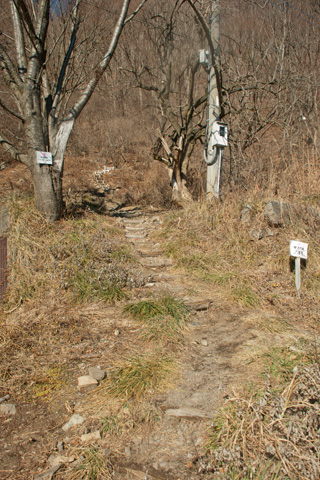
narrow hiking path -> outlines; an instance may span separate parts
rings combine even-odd
[[[166,256],[153,232],[161,233],[165,227],[166,212],[154,212],[136,208],[118,210],[114,216],[118,226],[122,227],[127,242],[132,245],[144,280],[141,287],[134,290],[135,301],[169,294],[183,301],[189,307],[190,315],[182,344],[170,346],[179,365],[180,375],[174,386],[155,396],[146,415],[155,415],[156,421],[143,421],[137,413],[124,405],[114,404],[103,390],[103,383],[79,389],[77,379],[88,374],[89,368],[100,367],[108,373],[118,361],[152,348],[141,337],[141,325],[124,312],[125,300],[110,306],[102,302],[74,304],[56,301],[50,311],[43,302],[21,306],[18,310],[7,316],[6,327],[17,331],[11,349],[8,382],[12,382],[9,401],[16,405],[16,414],[4,418],[0,433],[0,443],[5,446],[0,453],[0,479],[7,480],[77,479],[86,477],[74,476],[79,458],[83,458],[85,452],[98,452],[105,458],[110,458],[116,473],[101,478],[121,480],[210,480],[210,473],[199,473],[197,461],[201,459],[208,426],[213,415],[234,389],[255,379],[260,370],[253,361],[271,346],[293,344],[303,333],[290,324],[279,325],[276,313],[260,309],[246,309],[217,294],[212,286],[206,287],[177,266],[174,261]],[[74,414],[83,417],[82,423],[65,432],[64,425]],[[14,377],[21,381],[21,376],[29,379],[18,393],[14,390]],[[35,344],[33,330],[40,329],[39,345]],[[30,379],[32,392],[38,395],[35,401],[30,400]],[[96,434],[91,440],[82,440],[92,433]]]
[[[255,315],[245,310],[227,304],[213,292],[203,291],[203,286],[197,286],[193,280],[179,272],[172,260],[165,257],[158,243],[153,239],[152,231],[162,229],[163,219],[162,215],[132,213],[122,218],[127,240],[133,245],[144,269],[153,276],[147,287],[155,296],[161,292],[167,292],[184,301],[190,307],[191,317],[188,330],[185,335],[185,345],[178,357],[181,365],[181,378],[175,388],[154,398],[156,405],[160,407],[163,413],[161,419],[150,431],[139,437],[133,437],[127,452],[128,466],[132,463],[135,467],[128,470],[127,478],[170,479],[199,479],[195,463],[201,455],[209,420],[233,389],[249,382],[255,375],[254,368],[249,374],[246,362],[252,353],[264,345],[282,343],[284,337],[256,331],[256,320],[263,317],[263,313],[257,311]]]

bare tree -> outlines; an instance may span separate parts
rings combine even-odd
[[[231,150],[229,155],[232,180],[237,182],[246,183],[249,174],[252,182],[252,175],[261,177],[273,164],[278,163],[278,170],[287,168],[293,158],[303,157],[304,151],[311,146],[319,152],[318,134],[319,126],[318,100],[319,92],[319,72],[317,67],[319,59],[319,13],[316,8],[316,2],[295,0],[288,2],[273,2],[261,0],[240,0],[236,3],[230,0],[222,4],[222,25],[221,52],[223,76],[223,91],[225,111],[229,125]]]
[[[252,184],[252,175],[259,177],[258,184],[263,176],[268,180],[268,169],[278,161],[278,170],[286,168],[294,157],[300,157],[308,146],[319,150],[319,100],[319,77],[318,70],[319,46],[317,18],[319,11],[316,0],[294,0],[290,2],[258,0],[225,0],[221,5],[221,65],[215,65],[223,117],[228,124],[230,149],[226,149],[224,175],[229,177],[233,183]],[[121,51],[121,71],[132,79],[132,83],[141,93],[140,109],[147,108],[153,113],[153,121],[146,127],[153,139],[153,157],[168,166],[174,199],[190,198],[188,186],[190,160],[202,162],[202,154],[194,146],[204,141],[206,118],[205,111],[206,103],[207,75],[198,63],[198,50],[208,46],[213,58],[213,47],[210,43],[209,18],[211,0],[179,0],[172,2],[158,0],[151,2],[139,20],[139,28],[126,29],[125,38]],[[132,36],[137,37],[139,48],[132,47]],[[128,101],[125,106],[128,111]]]
[[[7,135],[2,131],[0,135],[0,144],[11,156],[27,165],[33,177],[36,207],[51,221],[58,219],[61,213],[62,201],[62,181],[65,149],[75,122],[90,99],[99,81],[105,72],[114,54],[124,27],[131,20],[148,0],[144,0],[129,14],[130,0],[123,0],[117,4],[113,2],[104,2],[91,6],[81,0],[73,0],[62,2],[60,12],[56,1],[54,9],[50,10],[51,0],[5,0],[4,4],[11,13],[11,30],[6,19],[7,32],[2,32],[0,46],[0,59],[1,69],[8,92],[0,97],[0,107],[20,125],[23,135],[17,135],[18,127]],[[108,19],[111,33],[103,32],[100,24],[97,38],[97,29],[92,25],[86,29],[87,15],[99,5],[99,15]],[[53,153],[53,164],[49,165],[38,163],[36,153],[40,151]]]
[[[204,134],[205,128],[206,80],[206,72],[200,67],[198,50],[203,40],[203,30],[195,18],[189,6],[180,1],[171,3],[164,1],[149,3],[149,7],[140,18],[139,45],[147,45],[144,49],[137,50],[130,48],[130,41],[124,46],[127,63],[124,71],[133,77],[133,85],[145,93],[148,99],[145,103],[153,112],[158,121],[157,126],[153,134],[153,157],[164,164],[168,168],[174,201],[180,202],[191,198],[187,182],[189,160],[195,145]]]

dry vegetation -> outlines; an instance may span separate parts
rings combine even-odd
[[[11,203],[12,223],[9,246],[10,285],[1,315],[1,393],[10,393],[36,406],[68,405],[79,363],[99,355],[108,371],[107,379],[92,396],[89,411],[114,452],[132,436],[157,422],[161,414],[152,402],[154,393],[170,388],[179,370],[178,361],[183,348],[190,313],[182,302],[167,295],[138,300],[140,289],[147,280],[139,270],[136,257],[124,239],[115,219],[89,211],[74,218],[69,217],[49,226],[33,208],[31,201],[14,198]],[[256,331],[292,337],[287,346],[254,350],[244,360],[247,369],[263,373],[263,377],[249,387],[235,391],[210,423],[202,454],[193,461],[193,467],[202,479],[315,479],[319,477],[318,452],[319,426],[319,361],[317,352],[319,329],[320,255],[317,205],[310,208],[305,202],[295,203],[291,225],[272,229],[272,235],[257,239],[251,232],[266,229],[263,210],[266,200],[257,192],[241,200],[229,196],[223,204],[197,203],[166,213],[164,227],[156,238],[168,255],[174,258],[177,270],[188,278],[190,291],[214,292],[216,302],[253,312]],[[108,478],[119,461],[114,455],[105,456],[96,446],[86,449],[76,445],[71,452],[81,462],[72,470],[62,470],[58,478]],[[294,273],[290,272],[288,246],[293,237],[309,243],[308,266],[302,273],[302,299],[297,299],[294,282]],[[128,333],[118,351],[110,350],[110,332],[114,327],[105,320],[109,308],[116,308],[111,315],[124,315],[129,318]],[[242,223],[240,219],[242,207],[251,204],[249,223]],[[296,337],[297,328],[301,328],[301,338]]]
[[[269,356],[266,369],[267,374],[265,388],[257,391],[256,386],[253,393],[248,389],[236,392],[230,397],[216,416],[208,432],[208,439],[206,447],[210,461],[206,464],[203,458],[198,471],[211,472],[214,479],[234,478],[239,479],[317,479],[319,475],[319,384],[319,361],[315,345],[301,347],[299,353],[294,354],[292,350],[284,349],[273,351]]]
[[[197,204],[168,216],[165,229],[159,238],[163,247],[175,260],[178,266],[195,279],[204,291],[214,290],[218,302],[237,302],[243,307],[266,313],[265,321],[258,321],[259,315],[254,313],[256,330],[272,332],[276,336],[289,331],[294,325],[311,334],[311,340],[299,339],[294,335],[295,342],[289,347],[271,347],[263,344],[244,360],[249,368],[259,368],[266,379],[264,386],[262,380],[246,388],[234,392],[215,416],[207,434],[206,455],[195,461],[200,478],[225,479],[317,479],[319,475],[319,379],[319,324],[320,266],[319,210],[297,196],[292,223],[285,228],[274,228],[263,239],[254,238],[253,232],[265,230],[264,207],[267,201],[257,192],[253,196],[234,201],[230,197],[221,205]],[[307,268],[302,271],[302,299],[298,301],[295,290],[294,274],[290,269],[288,253],[289,241],[294,238],[307,242],[310,247]],[[244,223],[240,221],[242,207],[250,204],[250,220]]]
[[[14,199],[11,205],[12,228],[10,234],[10,243],[9,258],[11,287],[6,298],[7,309],[10,310],[14,305],[35,297],[39,299],[45,294],[54,297],[57,292],[62,292],[66,298],[71,297],[78,301],[97,299],[109,302],[127,297],[126,289],[143,282],[142,278],[138,279],[134,272],[136,262],[129,246],[124,242],[122,230],[107,219],[90,214],[83,218],[64,220],[58,224],[48,225],[41,216],[33,207],[31,202]]]
[[[297,204],[292,224],[283,229],[279,228],[270,229],[263,239],[257,241],[254,234],[268,228],[264,219],[264,210],[267,199],[263,200],[259,192],[252,199],[243,197],[241,202],[230,197],[221,205],[200,203],[168,216],[166,228],[161,235],[161,240],[168,254],[176,260],[178,265],[205,284],[214,285],[215,290],[231,300],[236,300],[247,306],[260,305],[264,307],[273,305],[281,310],[284,303],[289,305],[295,294],[294,275],[290,273],[288,251],[290,239],[297,238],[310,244],[310,258],[307,269],[303,273],[304,292],[301,312],[308,314],[311,320],[318,321],[317,305],[319,301],[319,237],[318,230],[319,218],[318,209]],[[240,220],[242,208],[250,204],[250,219],[247,223]]]
[[[195,145],[192,155],[186,158],[185,172],[194,201],[178,210],[172,201],[167,168],[152,161],[152,151],[164,119],[157,93],[136,89],[138,68],[147,64],[146,76],[161,86],[167,65],[153,35],[165,35],[168,24],[154,25],[151,32],[145,16],[140,31],[140,50],[131,40],[134,33],[128,29],[109,77],[103,78],[83,119],[79,119],[70,142],[64,177],[64,217],[50,226],[35,209],[29,197],[33,189],[28,174],[5,156],[1,157],[0,203],[9,205],[11,216],[9,247],[9,287],[0,312],[0,397],[8,393],[25,405],[40,410],[43,417],[70,415],[74,407],[70,402],[80,364],[99,358],[109,376],[92,397],[89,408],[93,424],[101,430],[112,451],[118,453],[129,437],[157,424],[161,414],[151,400],[155,393],[170,388],[177,377],[191,314],[182,301],[170,296],[139,298],[148,279],[112,214],[122,206],[139,204],[166,209],[164,226],[156,238],[168,256],[173,258],[178,272],[188,279],[190,292],[213,295],[218,306],[252,313],[252,323],[262,339],[258,349],[248,353],[243,363],[256,374],[257,382],[234,391],[209,425],[202,452],[191,464],[199,479],[315,480],[319,478],[320,399],[319,356],[320,252],[320,168],[318,122],[318,27],[319,9],[315,2],[296,1],[294,11],[252,1],[222,2],[222,66],[224,70],[225,121],[230,125],[230,149],[226,152],[222,180],[222,202],[204,202],[205,166],[202,157],[202,145]],[[57,478],[75,480],[111,478],[119,457],[77,444],[71,447],[79,465],[61,470]],[[187,105],[183,96],[188,80],[183,74],[190,59],[188,50],[185,57],[175,54],[172,66],[177,83],[172,87],[171,108],[176,119]],[[289,260],[289,243],[293,238],[309,243],[307,268],[302,271],[302,297],[298,300]],[[285,227],[271,228],[265,223],[264,208],[268,199],[290,204],[292,219]],[[172,17],[172,46],[193,40],[201,44],[201,35],[195,26],[191,36],[182,23],[193,20],[183,9],[185,17]],[[263,335],[286,337],[283,347],[270,348]],[[95,171],[114,166],[112,173],[103,173],[103,186],[95,183]],[[197,79],[197,94],[206,89],[206,75],[202,72]],[[11,137],[20,134],[13,123],[1,118]],[[10,480],[30,479],[30,468],[27,473],[7,474]],[[118,343],[113,342],[118,322],[125,322]],[[309,25],[304,16],[295,14],[301,8],[314,18]],[[174,128],[161,132],[174,143]],[[249,205],[247,221],[241,221],[241,211]],[[40,459],[36,466],[39,471],[46,466]],[[161,3],[149,7],[157,12]],[[26,463],[34,461],[26,455]],[[49,433],[45,441],[52,442]]]

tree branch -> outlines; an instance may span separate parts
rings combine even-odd
[[[0,105],[6,112],[10,114],[24,123],[25,120],[24,119],[21,115],[11,109],[3,103],[1,99],[0,100]]]
[[[29,62],[27,76],[31,81],[36,82],[38,81],[38,75],[40,71],[41,67],[44,62],[44,45],[48,27],[49,22],[50,0],[39,0],[37,11],[38,17],[36,26],[34,30],[32,27],[31,33],[32,35],[31,40],[34,46]],[[20,7],[28,10],[26,6],[24,0],[12,0],[18,3]],[[27,25],[31,28],[32,22],[28,12],[26,15],[28,15]]]
[[[36,35],[32,20],[30,16],[29,11],[24,1],[25,0],[12,0],[16,8],[18,14],[20,18],[23,22],[27,33],[29,37],[32,42],[32,44],[36,37]]]
[[[16,50],[17,53],[18,71],[20,75],[24,75],[27,70],[27,61],[23,31],[22,26],[21,19],[19,15],[15,4],[13,0],[10,1],[10,2],[15,40]]]
[[[124,25],[125,25],[133,19],[142,8],[144,5],[148,0],[143,0],[137,8],[132,14],[132,15],[125,20]]]
[[[10,154],[12,158],[23,163],[25,163],[25,161],[26,155],[22,154],[20,154],[11,142],[9,142],[0,132],[0,143],[1,147],[5,150],[5,152]]]
[[[15,67],[11,59],[4,48],[2,44],[0,44],[0,63],[3,67],[3,73],[6,77],[8,82],[11,89],[15,93],[16,98],[20,99],[23,83],[20,77],[16,71]]]
[[[50,125],[52,129],[56,120],[56,110],[60,97],[62,87],[65,77],[69,61],[76,42],[76,37],[79,26],[78,12],[79,0],[78,0],[75,6],[72,14],[72,18],[73,26],[70,39],[69,46],[63,61],[60,71],[58,79],[55,93],[51,109],[50,116]]]
[[[85,106],[88,102],[94,91],[101,77],[105,71],[110,62],[112,58],[118,43],[121,33],[123,29],[126,17],[131,0],[123,0],[123,6],[108,49],[103,58],[99,64],[95,69],[92,77],[79,100],[71,109],[67,116],[66,121],[72,118],[76,119],[79,115]]]

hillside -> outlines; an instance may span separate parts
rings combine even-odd
[[[2,203],[6,203],[11,213],[9,240],[9,288],[0,315],[0,362],[1,431],[0,478],[8,480],[50,479],[186,479],[315,479],[319,477],[319,377],[318,360],[320,275],[319,268],[319,205],[308,197],[282,198],[266,195],[255,189],[242,195],[229,193],[223,203],[195,202],[179,210],[159,194],[152,204],[149,188],[138,164],[102,165],[85,160],[85,175],[78,175],[81,158],[68,163],[70,169],[65,172],[66,213],[61,221],[49,226],[34,209],[30,198],[30,180],[21,167],[10,164],[1,173]],[[294,273],[290,270],[289,241],[295,239],[308,243],[308,262],[302,273],[301,299],[296,295]],[[283,207],[280,222],[270,221],[265,208],[271,199]],[[150,176],[160,174],[150,166]],[[80,423],[70,427],[70,418]]]
[[[320,232],[319,2],[312,0],[202,0],[168,0],[62,1],[1,0],[0,88],[0,480],[320,480],[320,371],[319,364]],[[289,256],[292,239],[308,246],[308,257],[301,260],[301,289],[295,289],[295,259]],[[206,198],[208,165],[219,160],[219,201]]]

